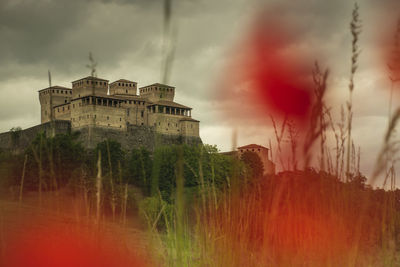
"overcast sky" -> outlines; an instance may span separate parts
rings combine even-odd
[[[122,78],[136,81],[141,86],[160,81],[162,63],[163,0],[79,0],[0,0],[0,131],[6,131],[15,126],[26,128],[40,123],[40,109],[37,91],[48,86],[47,71],[51,69],[53,85],[70,86],[72,81],[89,75],[88,62],[88,52],[92,52],[98,64],[97,71],[98,76],[112,81]],[[193,107],[192,116],[201,121],[200,134],[204,143],[215,144],[223,151],[231,150],[233,129],[237,129],[237,141],[239,146],[254,142],[268,147],[268,140],[274,138],[268,118],[263,120],[246,117],[230,117],[230,110],[235,109],[251,110],[251,103],[229,101],[229,95],[224,100],[218,93],[218,83],[226,72],[226,67],[237,52],[238,45],[246,39],[249,26],[259,10],[266,10],[266,14],[277,16],[281,20],[295,26],[296,32],[292,45],[310,54],[310,67],[316,59],[331,70],[327,100],[334,114],[339,114],[340,106],[347,100],[350,62],[351,36],[348,27],[354,2],[346,0],[254,1],[247,0],[175,0],[172,7],[172,19],[177,31],[177,39],[170,84],[176,87],[176,102]],[[354,127],[353,134],[357,146],[361,146],[362,153],[361,164],[363,173],[369,175],[382,141],[382,137],[387,123],[389,82],[379,47],[388,35],[394,35],[396,21],[400,13],[400,0],[365,0],[359,1],[363,30],[360,40],[361,53],[359,70],[355,77],[356,87],[354,93]],[[395,96],[397,102],[400,94]]]

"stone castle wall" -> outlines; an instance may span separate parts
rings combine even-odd
[[[188,144],[193,145],[203,143],[199,137],[188,137],[177,135],[160,134],[155,131],[154,127],[144,126],[129,125],[126,132],[115,129],[111,129],[96,127],[85,127],[78,130],[80,132],[79,139],[85,148],[91,149],[95,148],[98,143],[107,139],[111,139],[121,143],[123,149],[129,151],[135,148],[143,147],[151,151],[153,151],[157,146],[178,144]],[[0,149],[12,151],[14,153],[22,153],[27,149],[38,133],[45,132],[47,137],[51,135],[51,123],[49,122],[16,132],[10,132],[0,133]],[[71,123],[68,121],[54,121],[56,135],[57,134],[61,133],[65,134],[71,131]]]
[[[31,143],[40,132],[46,133],[46,136],[50,136],[52,131],[51,125],[50,121],[46,123],[42,124],[29,128],[20,131],[12,132],[8,132],[0,133],[0,149],[4,150],[8,150],[17,153],[22,153],[28,148]],[[59,121],[54,121],[55,128],[55,134],[59,134],[66,133],[70,132],[71,126],[70,122],[58,120]]]

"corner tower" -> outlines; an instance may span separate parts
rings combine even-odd
[[[72,98],[75,99],[91,95],[101,96],[105,96],[107,95],[108,87],[108,80],[102,79],[96,77],[90,76],[72,82]]]
[[[41,108],[41,122],[42,124],[50,121],[52,112],[55,106],[56,106],[72,102],[71,101],[72,95],[72,90],[69,88],[58,86],[53,86],[38,91]],[[54,113],[52,118],[55,118]]]
[[[157,83],[142,87],[139,89],[141,98],[142,97],[144,97],[151,101],[157,101],[162,100],[173,101],[174,99],[175,91],[175,87],[170,86],[158,83]]]
[[[110,86],[109,91],[110,95],[132,95],[136,96],[137,94],[137,83],[135,82],[123,79],[121,79],[110,83]]]

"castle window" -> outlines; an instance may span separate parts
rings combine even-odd
[[[178,127],[178,124],[176,122],[176,127]]]
[[[144,117],[144,111],[141,111],[141,117]]]
[[[128,90],[126,90],[126,93],[128,93]]]
[[[73,108],[75,108],[75,104],[73,104]]]
[[[107,125],[110,126],[110,124]]]
[[[122,128],[121,124],[120,127],[121,128]]]
[[[94,116],[95,120],[96,118],[96,113]]]
[[[120,121],[122,121],[122,118],[120,118]]]
[[[143,121],[141,124],[142,125],[144,125]]]
[[[88,85],[89,83],[89,81],[85,81],[87,82]]]
[[[168,123],[168,128],[170,125],[170,123]]]
[[[121,83],[118,83],[118,86],[121,86]]]
[[[62,109],[64,112],[64,107]]]
[[[52,94],[53,93],[56,91],[52,90]]]
[[[107,116],[107,120],[109,120],[109,116]]]
[[[157,124],[160,125],[160,122]]]
[[[70,94],[72,94],[72,90],[71,89]]]

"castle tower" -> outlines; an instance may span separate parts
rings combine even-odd
[[[162,100],[173,101],[174,99],[175,91],[175,87],[170,86],[158,83],[156,83],[143,87],[142,86],[139,90],[140,92],[140,96],[146,98],[150,101],[157,101]]]
[[[41,106],[41,122],[42,124],[50,121],[51,119],[51,110],[56,106],[71,102],[72,92],[73,91],[69,88],[58,86],[53,86],[38,91],[39,95],[39,98]],[[52,98],[52,101],[50,101],[50,94]]]
[[[110,87],[109,91],[110,95],[131,95],[136,96],[137,94],[137,83],[135,82],[123,79],[121,79],[110,83]]]
[[[88,76],[88,77],[77,80],[72,82],[72,98],[75,99],[91,95],[101,96],[105,96],[107,95],[108,87],[108,80],[102,79],[96,77]]]

